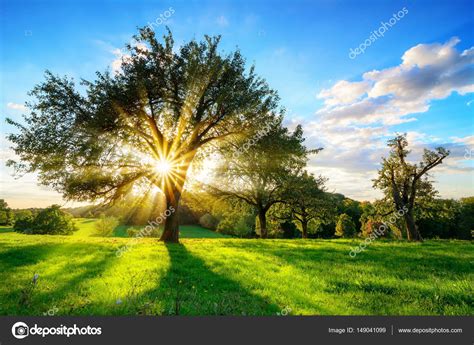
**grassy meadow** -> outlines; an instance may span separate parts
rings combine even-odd
[[[129,243],[124,225],[115,229],[115,237],[103,238],[92,236],[94,219],[78,219],[77,223],[81,229],[71,236],[27,235],[15,233],[9,227],[0,230],[0,315],[42,315],[47,313],[61,315],[274,315],[282,314],[299,315],[474,315],[474,275],[472,267],[474,260],[473,244],[467,241],[430,240],[422,243],[413,243],[393,241],[376,241],[365,251],[351,259],[348,251],[360,241],[348,239],[328,240],[268,240],[228,238],[200,227],[186,226],[181,228],[182,244],[165,244],[150,238],[140,240],[120,257],[116,255],[117,249]],[[31,280],[36,273],[38,277],[34,285]]]

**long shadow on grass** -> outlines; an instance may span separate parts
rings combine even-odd
[[[400,278],[412,277],[418,279],[424,279],[435,274],[445,279],[446,274],[458,275],[463,274],[468,274],[472,271],[470,260],[465,258],[471,248],[457,247],[458,256],[448,253],[441,252],[449,248],[438,247],[435,253],[431,247],[425,248],[425,244],[416,247],[411,244],[404,246],[390,246],[390,243],[383,243],[387,246],[370,246],[354,258],[349,255],[351,247],[356,247],[358,243],[345,244],[345,248],[341,247],[335,248],[330,246],[338,242],[316,242],[317,247],[311,248],[306,247],[311,243],[296,242],[292,244],[281,244],[274,246],[274,242],[261,242],[248,247],[245,243],[233,242],[226,243],[226,247],[237,249],[247,252],[252,252],[256,254],[263,253],[271,255],[292,265],[300,265],[304,266],[316,263],[320,266],[325,263],[329,265],[336,264],[340,265],[359,266],[363,267],[369,265],[378,271],[387,271],[384,273]]]
[[[76,243],[70,244],[60,243],[62,244],[34,245],[10,250],[1,254],[0,259],[6,263],[10,268],[5,276],[12,285],[5,296],[6,300],[0,314],[17,315],[41,315],[56,304],[61,306],[60,314],[81,314],[81,310],[87,307],[90,293],[88,285],[88,281],[97,277],[111,264],[116,257],[113,248],[101,245]],[[39,274],[39,278],[33,288],[31,281],[33,273]],[[27,266],[36,266],[31,269]],[[16,271],[22,268],[27,270]]]
[[[472,305],[472,294],[462,280],[467,280],[472,269],[468,255],[468,247],[461,246],[453,248],[459,255],[455,256],[450,253],[442,253],[443,247],[438,245],[438,253],[433,253],[433,246],[424,249],[423,245],[391,246],[373,246],[353,259],[349,255],[349,246],[332,248],[333,242],[328,242],[326,247],[315,241],[313,249],[301,242],[283,243],[275,247],[274,242],[262,242],[250,246],[237,242],[228,242],[226,246],[243,255],[248,252],[257,255],[271,255],[284,265],[289,265],[309,277],[318,277],[318,281],[323,283],[323,288],[318,292],[327,294],[337,302],[344,298],[356,313],[377,314],[396,313],[401,311],[395,307],[394,301],[399,299],[411,304],[413,308],[418,308],[418,313],[441,314],[451,307],[458,313],[463,311],[466,305]],[[440,287],[450,282],[457,282],[456,286],[448,289]]]
[[[282,308],[249,291],[239,283],[212,271],[203,260],[193,255],[181,244],[166,244],[170,259],[170,266],[168,271],[156,288],[143,294],[140,299],[159,301],[162,306],[162,314],[169,315],[276,315]]]
[[[13,247],[6,250],[0,252],[0,266],[2,269],[1,274],[5,274],[18,268],[24,266],[29,266],[37,263],[44,258],[52,251],[55,246],[54,244],[41,244],[37,245],[27,245],[19,247]]]

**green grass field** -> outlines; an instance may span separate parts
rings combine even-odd
[[[57,315],[274,315],[280,313],[298,315],[474,315],[473,271],[474,255],[472,242],[463,241],[428,241],[420,243],[377,241],[364,252],[352,259],[348,254],[351,247],[357,244],[358,240],[251,240],[228,238],[184,238],[181,245],[166,245],[154,239],[142,239],[121,257],[115,255],[118,248],[130,242],[131,238],[115,237],[109,238],[89,237],[93,223],[81,220],[80,231],[71,236],[25,235],[12,232],[7,227],[0,231],[0,315],[41,315],[52,311]],[[182,237],[219,236],[211,231],[196,227],[185,227],[182,231]],[[35,274],[40,275],[35,285],[31,281]]]

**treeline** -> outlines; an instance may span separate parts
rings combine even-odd
[[[331,211],[321,210],[323,216],[310,220],[307,229],[307,238],[366,237],[383,224],[388,224],[388,230],[384,237],[395,238],[405,238],[405,229],[403,219],[397,218],[395,223],[390,221],[391,215],[381,215],[388,207],[381,201],[371,202],[365,201],[361,202],[348,198],[341,194],[325,193],[324,198],[332,207]],[[200,225],[211,230],[238,237],[249,238],[260,236],[259,222],[256,212],[244,202],[237,200],[223,200],[208,193],[186,192],[183,196],[183,204],[179,211],[180,225]],[[474,196],[458,200],[450,199],[434,199],[417,210],[417,226],[423,238],[458,239],[471,239],[474,226]],[[156,205],[164,202],[153,198],[137,203],[133,195],[113,206],[103,206],[91,205],[63,210],[77,218],[98,218],[104,216],[118,218],[123,225],[146,225],[150,219],[155,219],[165,207],[156,207]],[[301,238],[303,229],[300,222],[289,214],[285,215],[284,206],[280,205],[270,210],[267,225],[269,238]],[[0,214],[1,225],[13,225],[16,219],[20,221],[32,218],[41,209],[11,210],[4,202],[0,202],[1,207]]]
[[[377,227],[386,224],[388,228],[384,237],[395,238],[406,238],[406,230],[404,220],[400,217],[393,217],[391,213],[385,215],[381,212],[387,209],[387,205],[380,201],[372,202],[365,201],[361,202],[348,198],[341,194],[325,193],[324,198],[327,205],[321,211],[321,216],[312,218],[308,223],[306,238],[368,237]],[[255,211],[245,203],[240,201],[231,201],[223,203],[222,200],[214,201],[212,196],[195,194],[191,195],[187,194],[185,198],[186,209],[192,213],[192,218],[198,218],[201,226],[227,234],[240,237],[253,237],[260,236],[259,221]],[[430,203],[417,208],[417,226],[423,238],[458,239],[472,239],[472,233],[474,229],[474,197],[458,199],[434,199]],[[284,209],[292,206],[283,204],[270,209],[267,224],[269,238],[304,238],[302,224],[295,214],[285,213]]]

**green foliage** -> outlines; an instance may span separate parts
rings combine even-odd
[[[338,213],[344,213],[350,216],[352,221],[354,222],[356,229],[356,231],[360,231],[361,227],[361,223],[360,219],[362,214],[361,203],[358,201],[347,198],[345,198],[342,202],[342,203],[338,205],[339,211]]]
[[[205,228],[213,230],[217,230],[216,229],[219,223],[219,220],[215,217],[208,213],[207,213],[202,216],[201,216],[199,220],[199,224]]]
[[[251,237],[254,233],[254,226],[255,218],[250,214],[244,215],[240,213],[236,212],[231,212],[225,214],[222,219],[219,223],[217,227],[217,232],[237,237],[244,237],[242,238]]]
[[[422,237],[415,223],[415,216],[414,214],[416,209],[423,209],[425,205],[431,202],[437,193],[433,186],[432,182],[429,178],[428,172],[435,167],[443,162],[450,152],[442,147],[438,147],[436,151],[424,150],[423,158],[421,162],[417,164],[410,163],[407,158],[409,154],[408,145],[406,134],[402,135],[398,135],[387,142],[390,149],[389,157],[382,160],[382,168],[378,171],[378,175],[377,179],[373,180],[375,188],[381,189],[384,193],[384,201],[392,207],[392,211],[405,210],[405,219],[408,239],[421,241]]]
[[[180,168],[180,176],[165,186],[167,198],[184,184],[187,170],[195,156],[188,153],[196,152],[199,159],[206,153],[200,149],[207,144],[219,142],[231,135],[243,135],[255,128],[270,114],[278,110],[278,96],[265,81],[257,76],[253,67],[248,68],[239,50],[225,55],[219,48],[220,37],[206,37],[200,42],[193,40],[176,47],[171,32],[160,40],[150,28],[142,28],[134,38],[140,45],[127,47],[130,57],[121,67],[121,73],[98,73],[95,81],[81,81],[85,92],[80,91],[72,79],[55,75],[48,71],[43,82],[35,86],[31,92],[34,101],[29,104],[30,113],[25,116],[24,125],[8,119],[19,131],[8,136],[22,162],[9,161],[9,165],[14,166],[17,172],[39,172],[39,181],[54,188],[68,198],[76,200],[118,200],[132,190],[132,186],[163,185],[154,172],[156,156],[164,153],[164,147],[173,148],[173,152],[166,152]]]
[[[329,193],[326,193],[324,184],[328,180],[322,176],[316,177],[306,171],[301,171],[289,177],[288,188],[285,190],[283,198],[284,201],[281,214],[284,218],[285,209],[288,214],[285,218],[295,221],[302,233],[303,237],[307,237],[309,232],[308,224],[321,223],[328,223],[335,215],[335,204]]]
[[[366,238],[371,236],[372,235],[376,236],[378,238],[390,237],[391,235],[391,228],[389,224],[374,220],[370,219],[368,219],[364,224],[362,230],[361,235]]]
[[[112,235],[113,233],[115,228],[119,225],[119,221],[117,218],[113,217],[106,217],[105,215],[101,215],[100,217],[95,224],[95,230],[94,235],[97,236],[104,237],[108,237]]]
[[[14,222],[14,215],[13,211],[9,208],[7,203],[3,200],[5,199],[0,199],[0,225],[12,225]]]
[[[33,213],[31,210],[27,209],[23,210],[17,210],[14,212],[15,222],[17,222],[17,221],[29,218],[32,218],[34,214]]]
[[[14,227],[13,227],[15,231],[24,233],[29,234],[27,233],[32,233],[33,230],[34,218],[33,216],[28,216],[23,218],[22,218],[15,221]]]
[[[460,218],[459,225],[459,230],[457,238],[464,239],[472,239],[474,235],[474,197],[470,197],[466,198],[463,198],[460,200],[461,204]]]
[[[336,224],[335,235],[339,237],[354,237],[356,234],[356,227],[350,216],[344,213],[340,215],[339,216]]]
[[[281,237],[285,239],[296,238],[302,237],[301,236],[301,232],[297,227],[294,222],[289,221],[285,221],[280,223],[280,227]]]
[[[448,199],[436,199],[425,204],[423,209],[418,209],[417,215],[419,228],[422,235],[427,238],[447,238],[470,239],[472,238],[471,232],[474,228],[474,197],[464,198],[459,201]]]
[[[292,133],[282,125],[282,116],[273,118],[271,123],[267,124],[268,128],[264,135],[254,137],[251,146],[245,140],[235,143],[233,150],[222,152],[225,158],[216,171],[216,181],[208,187],[210,193],[223,198],[232,198],[241,200],[253,207],[259,218],[258,234],[262,237],[267,237],[268,233],[266,214],[272,206],[283,201],[284,196],[291,186],[290,177],[304,168],[310,154],[318,152],[318,150],[309,150],[303,144],[304,140],[302,127],[298,125]]]
[[[53,205],[41,211],[34,217],[28,217],[17,221],[14,227],[15,231],[21,232],[27,234],[39,234],[62,235],[69,235],[78,229],[77,228],[74,223],[71,215],[61,210],[59,205]]]

